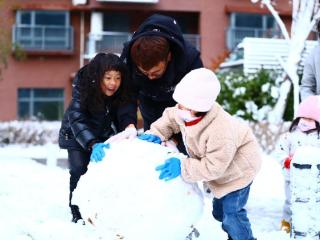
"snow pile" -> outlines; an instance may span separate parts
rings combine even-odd
[[[192,225],[195,225],[202,215],[204,202],[202,194],[196,184],[189,184],[183,181],[181,177],[175,179],[167,182],[158,179],[160,173],[155,171],[156,166],[163,163],[164,160],[172,156],[183,157],[183,155],[174,152],[170,149],[156,144],[150,143],[135,139],[112,144],[111,148],[107,150],[105,158],[102,162],[95,164],[89,164],[88,172],[82,177],[74,194],[73,203],[79,205],[82,216],[87,223],[90,222],[95,226],[105,231],[105,236],[109,234],[111,240],[118,236],[131,240],[142,239],[165,240],[184,240],[187,235],[192,231]],[[112,231],[114,235],[110,235]]]
[[[9,122],[4,122],[0,123],[0,144],[11,144],[24,143],[31,144],[42,145],[46,143],[56,143],[58,139],[58,133],[61,123],[62,122],[30,121],[11,121]]]
[[[39,164],[29,158],[38,157],[44,154],[45,148],[41,146],[8,145],[0,149],[0,181],[1,185],[0,198],[1,213],[0,222],[0,240],[69,240],[73,239],[80,240],[129,240],[131,238],[115,237],[117,229],[108,228],[109,221],[107,216],[103,217],[107,223],[96,222],[97,226],[75,224],[71,222],[71,216],[68,204],[68,187],[69,175],[68,170]],[[290,240],[289,234],[279,231],[284,199],[283,179],[281,167],[273,157],[264,154],[262,168],[252,185],[247,207],[249,217],[255,237],[260,240]],[[196,227],[200,233],[200,237],[192,240],[226,240],[227,236],[221,228],[221,223],[214,220],[211,214],[212,206],[210,199],[205,199],[205,204],[202,216]],[[154,217],[151,222],[158,227],[153,233],[146,233],[147,229],[142,232],[151,238],[140,237],[132,240],[155,240],[160,231],[165,231],[166,222],[178,214],[174,211],[169,214],[164,210]],[[119,203],[124,203],[131,206],[133,190],[129,191],[127,187],[120,193],[121,187],[134,181],[141,181],[138,177],[127,180],[127,177],[118,177],[111,190],[119,185],[119,192],[125,200],[119,200]],[[111,216],[121,215],[123,212],[118,205],[111,201],[111,206],[107,200],[103,206],[103,210]],[[148,180],[150,184],[155,186],[143,198],[149,199],[158,194],[160,181],[155,183],[151,180]],[[111,184],[106,182],[100,182],[85,193],[89,196],[104,184]],[[163,199],[159,198],[153,205],[160,211]],[[151,148],[152,158],[156,158],[157,151],[153,150],[154,144],[143,145]],[[149,168],[149,164],[144,163],[135,167]],[[180,195],[173,194],[169,197],[174,201]],[[141,214],[137,212],[137,222],[144,211],[141,208]],[[123,149],[128,156],[136,154]],[[106,164],[111,160],[107,150]],[[125,213],[122,217],[125,222],[129,214]],[[55,146],[56,155],[60,154],[59,148]],[[186,198],[179,203],[185,207]],[[166,220],[160,216],[162,212],[167,216]],[[162,184],[172,185],[173,181]],[[123,171],[128,171],[125,164]],[[134,190],[139,191],[138,184]],[[140,147],[134,146],[140,152]],[[176,224],[177,229],[182,225]],[[125,154],[120,151],[119,156]],[[193,206],[189,205],[186,211]],[[169,208],[175,208],[171,204]],[[179,205],[175,206],[179,211]],[[96,204],[101,204],[102,200]]]
[[[304,147],[299,147],[295,153],[291,165],[290,179],[291,183],[292,221],[293,235],[294,239],[301,239],[318,240],[320,231],[320,156],[320,149],[315,147],[306,146]]]

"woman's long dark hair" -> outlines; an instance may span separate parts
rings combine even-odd
[[[128,89],[127,85],[128,77],[127,67],[120,59],[117,55],[109,53],[99,53],[85,66],[78,71],[80,95],[80,100],[81,108],[87,109],[91,112],[99,111],[104,108],[106,98],[113,99],[112,104],[119,105],[123,103],[128,100]],[[121,83],[119,88],[115,94],[111,97],[107,97],[102,91],[101,86],[104,76],[105,72],[113,70],[120,72],[121,76]]]

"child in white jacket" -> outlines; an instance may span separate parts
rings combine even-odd
[[[293,156],[297,148],[301,146],[309,146],[320,147],[320,134],[319,136],[320,128],[320,96],[310,96],[303,101],[299,106],[296,118],[293,121],[289,129],[289,132],[285,133],[280,139],[276,151],[276,157],[279,162],[283,168],[285,183],[285,201],[283,209],[283,218],[281,222],[281,229],[289,233],[291,229],[291,219],[292,211],[291,213],[290,184],[290,163]]]

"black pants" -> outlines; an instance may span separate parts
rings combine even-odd
[[[143,117],[144,129],[145,131],[150,129],[150,125],[159,118],[161,117],[165,108],[174,106],[177,104],[176,103],[173,99],[172,101],[158,102],[151,100],[145,97],[141,97],[140,100],[140,104],[139,108],[142,116]],[[183,142],[181,133],[179,133],[172,136],[175,140],[177,142],[177,146],[178,150],[188,156],[185,146]]]
[[[77,186],[79,180],[81,176],[85,174],[87,171],[87,167],[89,163],[90,159],[90,154],[91,153],[82,151],[76,150],[68,150],[68,154],[69,168],[70,177],[69,190],[70,190],[69,197],[69,205],[71,205],[72,194],[74,190]]]

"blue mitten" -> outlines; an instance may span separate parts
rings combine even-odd
[[[171,180],[181,175],[181,163],[179,159],[174,157],[170,157],[172,158],[167,159],[164,164],[157,166],[155,170],[158,171],[160,171],[160,174],[159,179],[167,181]]]
[[[101,143],[97,143],[93,145],[92,150],[91,157],[90,155],[90,160],[94,162],[99,162],[103,160],[101,159],[103,159],[105,155],[104,148],[110,149],[108,148],[110,148],[110,144]]]
[[[161,140],[160,137],[157,136],[152,134],[143,134],[137,137],[141,140],[142,140],[155,143],[160,144],[161,144]]]

